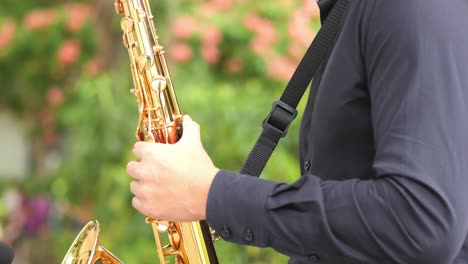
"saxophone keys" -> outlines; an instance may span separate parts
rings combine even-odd
[[[128,18],[122,18],[121,21],[120,25],[123,32],[124,32],[123,37],[123,42],[124,46],[128,49],[135,47],[137,43],[134,41],[132,41],[131,42],[129,33],[133,31],[134,29],[134,24],[132,19]]]
[[[153,52],[155,55],[164,54],[164,47],[160,45],[155,45],[153,48]]]
[[[114,3],[115,10],[117,14],[123,14],[124,12],[122,4],[119,0],[116,0]]]
[[[141,22],[145,20],[147,16],[145,11],[139,8],[137,10],[136,8],[137,18],[138,16],[138,21]]]
[[[169,236],[169,240],[172,250],[176,251],[176,253],[179,253],[177,252],[180,248],[181,242],[181,237],[178,230],[175,225],[170,225],[167,231],[167,232]]]
[[[149,223],[154,224],[158,231],[162,232],[166,232],[168,231],[171,224],[169,221],[159,220],[158,220],[151,218],[148,217],[146,221]]]
[[[216,232],[216,231],[210,228],[210,232],[212,239],[213,242],[219,241],[221,238]]]
[[[151,84],[153,90],[159,92],[163,91],[167,86],[167,82],[165,77],[160,75],[156,75],[158,76],[153,77],[153,80]]]
[[[120,25],[123,32],[126,33],[130,32],[134,30],[134,22],[131,18],[127,17],[125,17],[121,19]]]
[[[123,41],[124,47],[126,47],[128,49],[133,48],[137,46],[137,43],[135,41],[131,42],[129,40],[129,36],[126,32],[124,35],[123,33]]]
[[[146,55],[143,55],[138,58],[138,67],[140,71],[143,71],[151,67],[153,63],[153,62],[150,56]]]

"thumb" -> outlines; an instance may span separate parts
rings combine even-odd
[[[183,132],[182,136],[181,141],[189,141],[191,142],[200,141],[200,128],[199,124],[193,121],[189,115],[184,115],[183,120]]]

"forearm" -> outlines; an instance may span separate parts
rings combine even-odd
[[[275,183],[223,171],[215,180],[212,193],[208,203],[208,221],[219,233],[227,227],[230,235],[224,239],[232,242],[263,247],[271,247],[289,256],[305,259],[316,255],[323,259],[339,259],[354,260],[358,263],[381,263],[385,261],[392,263],[447,263],[457,253],[466,232],[466,213],[455,214],[457,208],[453,208],[453,204],[434,190],[402,177],[387,177],[372,181],[321,181],[315,176],[305,176],[292,185]],[[247,241],[244,237],[246,232],[253,234],[253,241]],[[222,193],[218,188],[227,188]]]

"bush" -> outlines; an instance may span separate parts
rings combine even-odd
[[[117,16],[98,22],[94,1],[83,1],[79,4],[63,4],[58,1],[45,1],[39,10],[37,1],[6,1],[0,13],[0,67],[0,79],[4,88],[0,102],[19,117],[30,122],[32,144],[38,146],[38,158],[25,182],[13,183],[32,197],[45,194],[51,198],[56,206],[47,226],[53,234],[52,243],[56,262],[61,259],[81,227],[87,220],[98,219],[101,223],[100,242],[127,263],[157,263],[150,226],[144,224],[144,218],[131,207],[130,179],[125,171],[125,164],[132,158],[131,149],[135,140],[134,133],[137,121],[136,101],[130,93],[131,77],[125,50],[121,43]],[[278,98],[319,25],[316,7],[306,4],[314,1],[237,1],[215,0],[204,1],[159,1],[152,4],[161,41],[166,48],[175,88],[182,111],[200,123],[205,147],[217,166],[229,170],[238,171],[261,130],[261,122],[270,110],[272,102]],[[262,177],[291,183],[300,175],[296,158],[299,120],[290,127],[289,137],[283,140],[273,156]],[[216,247],[222,263],[286,263],[286,257],[272,251],[249,247],[241,247],[224,242],[217,242]],[[103,49],[103,41],[116,44],[123,58],[104,70],[99,56]],[[43,156],[52,151],[59,154],[58,165],[45,169]],[[101,40],[98,23],[112,23],[111,39]]]

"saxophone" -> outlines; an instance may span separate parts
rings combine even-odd
[[[164,55],[164,49],[158,42],[158,38],[153,22],[153,18],[148,0],[115,0],[116,13],[124,16],[120,23],[123,34],[123,44],[127,48],[130,60],[130,67],[135,87],[129,91],[135,95],[137,100],[139,113],[139,119],[135,133],[137,140],[171,144],[176,143],[182,135],[182,124],[183,118],[176,97]],[[217,264],[218,261],[213,243],[213,235],[205,221],[191,222],[178,222],[157,220],[147,217],[146,222],[152,225],[153,232],[160,263],[193,264]],[[90,263],[123,264],[123,262],[98,243],[99,222],[95,220],[88,223],[77,237],[63,260],[62,264],[81,263]]]

